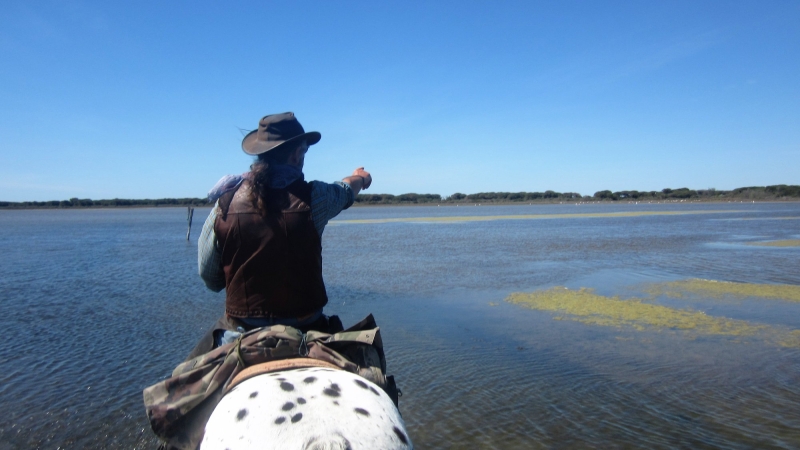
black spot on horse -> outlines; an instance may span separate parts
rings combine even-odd
[[[294,408],[295,406],[295,404],[291,402],[286,402],[282,407],[281,409],[284,411],[288,411]]]
[[[307,384],[310,384],[316,381],[316,377],[311,376],[304,379],[303,382]]]
[[[372,393],[374,393],[374,394],[379,396],[380,395],[378,391],[373,387],[370,386],[369,388]]]
[[[356,384],[360,387],[364,389],[368,389],[369,387],[364,381],[358,380],[354,380]]]
[[[334,405],[339,406],[339,402],[337,401],[333,401],[333,403]]]
[[[355,408],[355,412],[358,414],[363,415],[369,417],[370,415],[370,414],[367,410],[360,408]]]
[[[408,440],[404,433],[398,428],[396,426],[392,428],[394,432],[397,436],[402,442],[402,443],[407,445],[408,444]]]
[[[281,382],[280,386],[282,390],[287,391],[292,391],[294,390],[294,386],[290,383],[283,381],[285,382]]]
[[[297,402],[300,404],[305,404],[306,402],[306,400],[305,399],[301,397],[302,398],[297,398]]]
[[[249,398],[253,398],[257,397],[258,393],[259,392],[256,391],[252,392],[249,396]]]
[[[279,425],[285,422],[286,420],[286,418],[282,416],[276,419],[274,423],[278,425]]]
[[[291,421],[292,423],[296,423],[300,421],[301,420],[303,416],[302,413],[298,413],[291,417]]]
[[[246,417],[248,413],[247,409],[242,409],[238,411],[237,416],[236,414],[237,421],[240,421]]]
[[[327,388],[323,390],[323,394],[327,396],[334,397],[338,397],[341,395],[339,391],[329,388]]]
[[[332,383],[330,387],[330,389],[332,389],[338,392],[341,392],[341,388],[336,383]]]

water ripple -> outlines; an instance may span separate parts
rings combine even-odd
[[[767,343],[698,335],[690,339],[673,331],[634,331],[553,319],[550,313],[523,309],[501,302],[510,292],[529,292],[554,286],[594,287],[600,295],[613,296],[632,284],[699,278],[747,283],[800,285],[796,249],[762,248],[741,243],[798,239],[800,221],[772,219],[800,217],[800,204],[736,205],[736,209],[718,205],[554,206],[480,207],[469,216],[550,215],[550,220],[490,220],[455,223],[404,223],[421,216],[419,208],[365,208],[348,210],[339,218],[352,221],[400,219],[394,222],[329,227],[323,238],[326,282],[331,300],[327,309],[351,324],[373,311],[382,329],[390,369],[402,390],[401,408],[413,440],[421,448],[800,448],[800,351]],[[0,325],[11,338],[0,350],[0,440],[2,448],[156,448],[142,405],[141,389],[167,376],[222,311],[224,295],[207,292],[196,276],[196,246],[185,241],[185,209],[143,209],[91,211],[17,211],[0,213],[3,236],[0,240]],[[688,298],[657,300],[670,307],[714,308],[722,316],[787,327],[797,323],[797,303],[775,301],[755,305],[749,300]],[[681,211],[726,210],[716,214],[605,215],[641,211]],[[350,261],[354,242],[371,252],[342,270],[341,261]],[[428,208],[424,216],[455,216],[456,208]],[[591,220],[555,215],[593,213]]]

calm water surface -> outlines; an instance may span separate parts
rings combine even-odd
[[[627,297],[650,283],[697,278],[745,283],[800,285],[800,247],[757,247],[747,243],[800,238],[800,203],[775,204],[479,206],[356,208],[345,212],[329,225],[323,237],[325,274],[330,300],[327,312],[340,315],[347,326],[373,312],[382,328],[389,366],[404,394],[400,407],[417,448],[564,448],[585,447],[800,448],[800,349],[763,339],[697,335],[678,330],[589,325],[503,301],[512,292],[531,292],[556,286],[593,288],[599,295]],[[156,448],[142,406],[141,390],[169,374],[223,310],[224,295],[207,292],[196,274],[196,239],[208,210],[196,210],[192,242],[185,241],[185,209],[0,211],[0,325],[6,342],[0,349],[0,448]],[[653,302],[772,327],[787,335],[800,328],[800,303],[778,299],[694,298],[654,298]],[[607,212],[695,212],[699,214],[604,217]],[[501,219],[497,216],[590,214],[546,219]],[[442,221],[436,218],[483,216],[486,221]]]

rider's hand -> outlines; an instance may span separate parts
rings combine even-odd
[[[371,184],[372,178],[369,172],[365,171],[363,167],[358,167],[360,168],[355,169],[352,175],[361,177],[363,180],[363,189],[367,189]]]

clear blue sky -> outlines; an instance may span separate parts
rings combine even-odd
[[[245,172],[252,159],[240,151],[241,128],[253,129],[262,115],[293,110],[307,130],[321,131],[323,138],[306,156],[306,178],[335,181],[362,164],[375,175],[371,192],[392,194],[554,190],[591,194],[599,190],[656,190],[679,187],[728,189],[748,185],[800,184],[800,1],[548,1],[190,1],[4,1],[0,3],[0,200],[12,201],[93,198],[202,197],[223,174]]]

